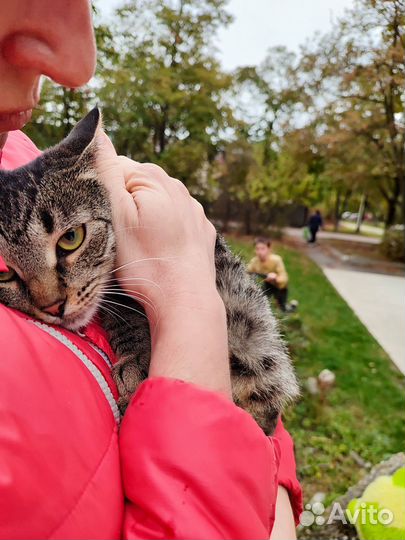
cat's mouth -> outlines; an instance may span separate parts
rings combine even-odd
[[[67,304],[63,316],[53,315],[40,311],[35,315],[47,323],[62,326],[72,331],[76,331],[88,325],[95,315],[97,311],[98,305],[96,301],[93,299],[84,306],[80,306],[80,308]]]

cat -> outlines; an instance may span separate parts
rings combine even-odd
[[[76,125],[66,139],[23,167],[12,171],[0,171],[0,253],[8,268],[8,272],[0,272],[0,303],[10,306],[46,323],[60,325],[77,332],[97,316],[108,335],[111,346],[118,360],[112,370],[120,394],[119,405],[123,412],[139,383],[147,377],[151,351],[149,325],[141,304],[126,295],[113,278],[116,248],[111,209],[107,191],[98,179],[96,167],[97,145],[95,135],[101,121],[97,107]],[[215,250],[216,285],[226,308],[233,400],[251,414],[267,435],[272,433],[283,407],[297,396],[298,388],[294,372],[267,299],[252,278],[246,273],[243,263],[231,253],[224,239],[218,233]]]

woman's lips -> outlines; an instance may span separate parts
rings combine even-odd
[[[27,109],[27,110],[11,112],[9,113],[0,113],[0,133],[22,129],[27,122],[31,119],[32,109]]]

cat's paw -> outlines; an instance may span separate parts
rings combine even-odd
[[[140,367],[140,362],[131,358],[129,359],[121,360],[113,367],[113,377],[116,383],[119,395],[118,405],[122,414],[124,414],[132,396],[139,385],[147,376]]]

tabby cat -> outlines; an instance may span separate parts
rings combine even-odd
[[[27,165],[13,171],[0,171],[0,253],[9,270],[0,274],[0,302],[50,324],[60,325],[77,332],[97,315],[108,334],[111,345],[118,359],[113,371],[120,395],[119,406],[124,411],[131,395],[141,381],[147,377],[150,355],[149,327],[142,306],[126,295],[112,279],[115,259],[115,240],[109,196],[99,180],[95,166],[96,147],[95,134],[101,114],[96,108],[78,123],[67,138]],[[267,434],[271,433],[283,406],[298,394],[296,379],[267,300],[260,289],[246,273],[242,263],[231,253],[222,237],[218,235],[215,250],[217,287],[226,307],[229,339],[229,353],[234,401],[249,412]]]

